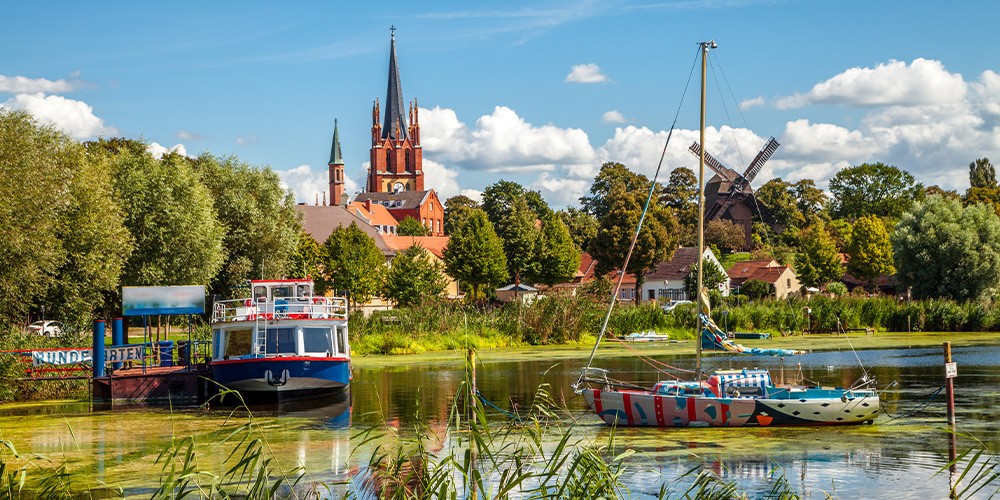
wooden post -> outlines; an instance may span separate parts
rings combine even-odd
[[[470,400],[469,398],[470,404],[469,410],[470,426],[472,420],[475,419],[475,410],[477,405],[478,399],[476,383],[476,357],[474,349],[470,348],[468,350],[468,360],[470,368],[469,394]]]
[[[945,367],[945,382],[947,406],[947,417],[950,428],[949,443],[949,460],[950,498],[955,498],[958,485],[957,479],[958,475],[956,460],[957,455],[956,428],[954,401],[954,378],[957,374],[957,369],[952,361],[951,347],[950,342],[944,342],[943,346]]]
[[[954,377],[947,373],[948,367],[952,362],[951,346],[950,342],[944,342],[943,346],[944,354],[944,360],[946,367],[946,379],[945,383],[947,403],[947,417],[949,425],[954,429],[955,425],[954,394]]]

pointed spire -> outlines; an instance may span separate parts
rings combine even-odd
[[[387,91],[386,100],[386,110],[382,130],[382,139],[391,138],[395,140],[406,138],[406,129],[398,130],[396,124],[399,123],[406,123],[409,121],[403,115],[405,112],[403,101],[400,78],[397,63],[395,41],[394,35],[395,27],[390,27],[391,33],[391,48]]]
[[[337,120],[335,118],[335,125],[332,142],[331,150],[331,154],[329,164],[334,165],[342,165],[343,163],[341,151],[341,147],[339,137],[339,133],[337,124]]]

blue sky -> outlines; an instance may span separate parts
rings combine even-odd
[[[6,22],[0,33],[0,106],[26,109],[80,139],[118,135],[146,140],[158,148],[179,146],[187,154],[236,155],[247,162],[276,169],[299,200],[311,203],[326,186],[326,170],[334,119],[338,120],[347,172],[358,188],[367,168],[372,101],[385,99],[390,26],[395,26],[404,100],[418,98],[427,182],[446,198],[463,192],[472,196],[502,177],[538,190],[556,207],[575,204],[604,161],[618,161],[646,175],[653,173],[701,40],[715,39],[719,44],[710,61],[708,150],[729,166],[741,171],[772,134],[782,143],[755,185],[772,177],[816,179],[822,187],[840,168],[873,160],[893,164],[913,173],[920,182],[963,191],[968,185],[968,163],[984,155],[1000,161],[1000,65],[997,2],[863,1],[602,1],[588,2],[331,2],[151,3],[19,2],[4,6]],[[697,134],[697,91],[693,86],[684,101],[661,179],[677,166],[697,167],[686,148]]]

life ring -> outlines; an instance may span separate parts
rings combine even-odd
[[[323,297],[314,297],[313,300],[313,304],[321,304],[325,303],[325,301]]]
[[[252,306],[253,303],[251,298],[250,300],[249,298],[245,300],[244,305],[250,307],[248,306]]]

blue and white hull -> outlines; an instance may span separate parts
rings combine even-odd
[[[233,359],[213,362],[211,367],[214,380],[223,387],[240,392],[245,400],[254,401],[283,401],[321,396],[343,392],[349,385],[351,377],[349,359],[341,357],[318,358],[314,357],[281,357],[265,358]]]

